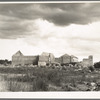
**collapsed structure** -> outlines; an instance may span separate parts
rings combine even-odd
[[[51,53],[48,53],[44,52],[40,55],[32,56],[26,56],[24,55],[19,51],[13,55],[12,58],[12,65],[22,65],[31,64],[41,66],[46,66],[48,64],[52,64],[56,63],[63,64],[73,64],[78,63],[78,57],[74,56],[75,55],[71,55],[65,54],[63,55],[58,58],[54,58],[56,57]],[[83,59],[83,62],[82,60],[81,65],[85,67],[86,66],[92,66],[93,64],[93,56],[89,56],[89,58],[87,59]]]
[[[82,62],[81,63],[82,66],[85,67],[89,66],[93,66],[93,56],[91,54],[88,58],[84,58]]]
[[[71,55],[71,56],[67,54],[62,55],[61,57],[57,58],[55,58],[55,61],[61,64],[66,64],[73,63],[77,63],[78,61],[78,57]]]
[[[53,63],[55,62],[55,58],[53,54],[52,53],[48,53],[44,52],[39,56],[38,63],[39,66],[44,66],[48,64]]]
[[[13,55],[12,58],[12,65],[22,65],[31,64],[35,65],[44,66],[49,63],[53,63],[55,60],[55,58],[53,54],[51,53],[47,53],[43,52],[41,55],[31,56],[26,56],[21,53],[21,51],[19,51]]]
[[[19,51],[13,55],[12,58],[12,64],[15,65],[19,65],[32,64],[37,64],[38,62],[38,56],[25,56]]]

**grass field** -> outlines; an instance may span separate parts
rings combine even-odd
[[[34,67],[36,68],[30,67],[21,67],[11,68],[7,67],[7,68],[0,67],[0,72],[1,74],[7,82],[8,84],[8,90],[11,91],[85,91],[89,90],[90,86],[89,84],[92,82],[96,83],[98,80],[98,83],[100,79],[99,75],[99,71],[97,72],[90,72],[92,73],[83,70],[75,71],[75,69],[73,68],[71,68],[64,70],[48,68]]]

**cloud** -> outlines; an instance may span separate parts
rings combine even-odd
[[[98,3],[39,3],[19,4],[15,3],[17,4],[0,4],[0,38],[8,38],[13,39],[27,36],[28,35],[33,35],[37,34],[37,36],[40,35],[39,31],[39,27],[37,24],[38,20],[41,20],[41,22],[46,21],[46,22],[54,24],[55,26],[59,26],[58,29],[64,26],[66,27],[66,26],[74,24],[79,24],[83,25],[88,24],[93,22],[98,21],[100,20],[100,4]],[[45,33],[45,35],[41,37],[47,38],[50,35],[46,35],[46,32],[46,27],[49,27],[47,26],[45,26],[47,24],[45,24],[42,30]],[[52,33],[54,32],[49,32]],[[43,24],[42,22],[41,24]]]
[[[38,3],[36,3],[31,4],[1,4],[0,7],[0,14],[7,16],[11,16],[21,19],[28,19],[32,20],[40,18],[46,20],[50,21],[55,24],[57,25],[61,25],[78,24],[87,24],[97,20],[100,20],[99,15],[100,17],[100,4],[98,3],[40,3],[42,4]]]
[[[45,17],[46,19],[51,21],[57,25],[60,25],[65,26],[71,24],[84,24],[82,25],[90,23],[94,21],[100,20],[99,15],[100,17],[100,10],[99,12],[100,4],[98,3],[99,4],[95,3],[97,4],[87,3],[68,3],[64,4],[44,4],[44,6],[50,10],[48,15]]]
[[[8,17],[9,18],[4,17],[4,19],[2,16],[2,20],[0,22],[0,38],[5,39],[10,39],[23,38],[29,35],[34,34],[35,35],[36,34],[37,26],[35,26],[34,21],[24,20],[19,20],[15,18],[12,19]],[[33,31],[34,29],[34,33]]]

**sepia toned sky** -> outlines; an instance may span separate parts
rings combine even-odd
[[[56,57],[58,57],[66,53],[70,55],[74,55],[78,57],[80,61],[82,58],[86,58],[90,55],[93,55],[94,59],[94,62],[100,61],[100,3],[20,3],[10,4],[4,3],[6,4],[0,4],[0,59],[7,59],[11,60],[11,56],[19,50],[22,51],[23,54],[28,55],[39,55],[43,52],[49,52],[53,53]]]

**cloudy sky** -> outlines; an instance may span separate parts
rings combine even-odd
[[[23,54],[28,55],[37,55],[42,53],[43,52],[49,52],[53,53],[56,57],[58,57],[66,53],[70,55],[74,55],[78,57],[80,61],[82,58],[86,58],[90,55],[94,55],[94,61],[100,61],[100,3],[24,3],[19,4],[21,3],[15,4],[0,4],[0,59],[7,59],[11,60],[11,56],[19,50],[21,50]]]

